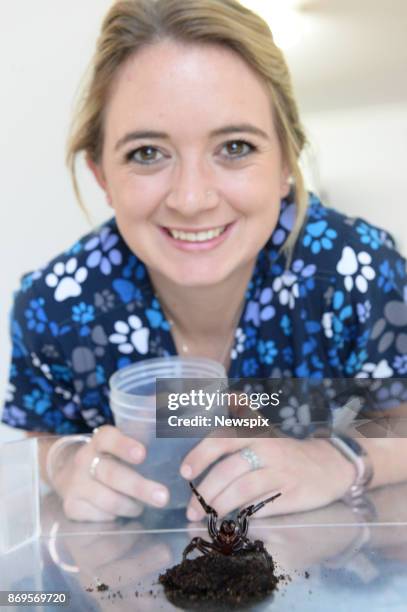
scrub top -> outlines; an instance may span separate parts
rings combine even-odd
[[[310,193],[306,218],[289,263],[281,249],[294,223],[296,212],[294,197],[292,193],[281,201],[279,222],[258,257],[245,297],[245,304],[235,333],[228,378],[407,378],[407,266],[389,234],[360,218],[351,218],[322,204],[316,195]],[[113,218],[85,236],[42,268],[24,276],[15,298],[11,316],[12,357],[7,395],[2,422],[17,428],[62,434],[91,431],[97,426],[114,423],[109,404],[108,379],[118,369],[137,361],[177,354],[170,328],[156,296],[146,266],[126,245]],[[281,417],[294,426],[298,423],[297,406],[282,407]]]

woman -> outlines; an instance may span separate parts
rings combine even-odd
[[[67,156],[78,192],[74,169],[77,154],[83,153],[115,216],[40,270],[25,276],[15,302],[12,321],[13,353],[11,380],[15,393],[5,407],[3,421],[29,431],[69,434],[97,430],[89,443],[57,446],[60,452],[51,454],[55,487],[63,498],[66,515],[76,520],[103,520],[140,514],[143,504],[166,506],[169,493],[162,484],[143,479],[130,465],[144,461],[146,449],[114,428],[105,382],[116,369],[138,360],[170,354],[206,356],[223,362],[230,377],[308,377],[401,376],[406,374],[406,349],[401,326],[405,324],[406,268],[389,235],[359,219],[349,219],[323,206],[316,196],[306,194],[297,160],[306,142],[292,92],[287,66],[265,22],[233,0],[126,0],[115,3],[104,20],[94,59],[93,70],[73,123]],[[298,511],[321,506],[343,496],[355,480],[353,457],[325,440],[265,439],[204,440],[182,461],[181,474],[189,480],[223,456],[200,484],[200,493],[221,515],[266,496],[277,489],[284,492],[278,505],[268,504],[258,515]],[[362,484],[376,486],[406,478],[403,440],[364,440],[359,451],[368,453],[375,474],[365,472]],[[188,507],[187,517],[193,521],[203,515],[195,498]]]

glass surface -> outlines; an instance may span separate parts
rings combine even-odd
[[[252,539],[262,539],[277,565],[277,573],[290,577],[280,584],[273,598],[250,608],[255,611],[274,610],[281,612],[381,612],[388,611],[406,612],[407,594],[407,484],[384,487],[370,492],[370,519],[366,514],[364,520],[350,508],[341,502],[313,511],[270,518],[251,519],[248,536]],[[168,511],[147,509],[138,520],[121,519],[107,523],[83,523],[70,521],[64,516],[61,502],[53,492],[43,489],[40,507],[41,535],[5,553],[0,559],[0,590],[68,591],[71,603],[63,609],[72,611],[121,610],[141,611],[176,610],[166,599],[158,578],[166,569],[180,562],[184,548],[195,535],[209,540],[206,522],[190,524],[185,518],[184,510]],[[8,512],[12,540],[13,528],[19,529],[19,518]],[[33,448],[32,439],[19,444],[28,446],[21,455],[27,457]],[[96,586],[102,582],[108,585],[109,590],[100,592]]]
[[[39,488],[37,459],[38,455],[37,440],[33,439],[5,443],[0,446],[0,554],[4,554],[39,536],[40,521],[39,516]]]
[[[158,511],[138,521],[120,521],[110,524],[75,524],[75,531],[67,532],[65,521],[52,512],[42,518],[50,521],[46,535],[3,558],[5,566],[0,565],[0,589],[67,590],[72,598],[68,610],[176,610],[166,599],[157,577],[166,569],[180,562],[184,548],[193,536],[208,537],[205,526],[187,526],[180,516],[168,516],[164,522]],[[378,612],[386,609],[404,611],[407,594],[407,524],[392,523],[352,524],[352,516],[343,504],[336,504],[328,508],[296,517],[252,521],[249,537],[263,540],[277,565],[277,572],[289,577],[279,588],[274,597],[250,609],[309,612],[333,610],[341,612]],[[381,518],[385,522],[398,518],[385,512]],[[108,591],[99,592],[96,587],[101,582],[108,585]],[[46,511],[51,498],[47,497],[42,509]],[[399,501],[406,496],[405,486],[400,492]],[[167,524],[179,526],[167,530]]]

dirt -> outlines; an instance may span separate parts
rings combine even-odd
[[[215,553],[198,557],[194,559],[187,559],[159,576],[159,581],[163,586],[168,600],[174,605],[182,609],[197,609],[208,612],[235,609],[244,609],[262,601],[273,594],[282,576],[277,576],[272,558],[268,554],[269,564],[266,563],[264,556],[251,552],[240,551],[232,556],[228,556]]]
[[[99,592],[101,592],[109,590],[109,586],[107,584],[103,583],[98,583],[96,589]]]

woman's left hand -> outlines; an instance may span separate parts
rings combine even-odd
[[[327,505],[343,496],[354,480],[355,474],[354,467],[327,440],[321,439],[298,440],[291,438],[221,438],[209,436],[203,440],[184,458],[180,470],[182,476],[188,480],[193,480],[215,461],[222,458],[217,464],[213,466],[198,487],[199,492],[210,506],[214,507],[220,517],[224,516],[230,512],[260,501],[278,492],[283,494],[273,503],[269,503],[256,513],[256,517],[304,511]],[[195,521],[202,519],[205,515],[197,498],[192,494],[187,511],[188,520]],[[242,448],[250,448],[260,460],[262,468],[252,469],[250,463],[239,453]]]

